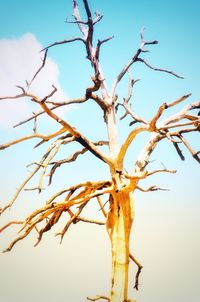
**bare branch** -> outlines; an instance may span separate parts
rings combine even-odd
[[[163,120],[158,128],[158,130],[154,129],[154,130],[159,132],[154,134],[141,153],[136,163],[135,167],[136,171],[141,171],[145,168],[148,163],[148,159],[151,154],[159,141],[165,138],[173,137],[177,136],[179,138],[180,133],[185,133],[195,131],[199,131],[199,125],[200,121],[198,116],[193,116],[189,115],[190,121],[185,123],[179,122],[183,119],[188,117],[188,111],[199,108],[200,102],[198,101],[184,107],[181,111],[174,115]],[[155,127],[155,123],[162,113],[165,108],[171,107],[181,102],[191,95],[188,94],[173,102],[168,105],[163,104],[159,109],[153,120],[153,123]],[[184,157],[180,149],[176,143],[174,145],[174,139],[173,144],[182,160],[184,160]],[[180,128],[179,130],[172,132],[171,130],[169,133],[169,128]],[[186,126],[195,126],[192,128],[183,128]],[[197,160],[198,162],[198,155]]]
[[[4,100],[9,99],[11,99],[9,100],[14,99],[12,100],[24,97],[24,93],[20,94],[18,94],[14,96],[8,96],[0,97],[0,100]]]
[[[148,173],[149,172],[144,171],[146,172],[139,172],[134,174],[134,173],[131,174],[125,173],[122,174],[128,179],[133,180],[137,180],[146,178],[146,177]]]
[[[127,103],[129,102],[132,96],[133,88],[134,84],[140,80],[138,79],[139,80],[134,80],[132,77],[130,71],[129,73],[129,80],[128,91],[128,95],[126,99],[124,99],[124,102]]]
[[[129,104],[124,104],[124,106],[126,110],[127,114],[128,114],[132,117],[134,121],[128,125],[131,126],[133,122],[134,123],[138,123],[136,122],[142,123],[146,125],[148,125],[148,121],[143,118],[139,116],[134,112],[133,111],[130,106]]]
[[[57,90],[57,88],[53,85],[52,84],[53,89],[49,94],[44,97],[41,101],[43,103],[49,98],[53,96]]]
[[[98,60],[99,58],[100,49],[101,45],[109,41],[115,37],[113,36],[111,36],[107,38],[102,40],[98,40],[98,41],[95,54],[96,59]]]
[[[34,119],[33,132],[33,133],[37,133],[37,117],[36,117],[34,112],[33,111]]]
[[[4,230],[12,225],[17,225],[22,224],[25,222],[23,221],[10,221],[10,222],[6,224],[6,225],[1,228],[0,229],[0,233],[4,231]]]
[[[38,133],[34,133],[17,139],[4,144],[0,145],[0,150],[3,150],[11,146],[22,142],[30,139],[37,138],[41,138],[42,140],[47,142],[48,141],[53,138],[67,131],[66,130],[63,126],[61,129],[48,135],[46,135]]]
[[[75,152],[67,158],[58,161],[52,162],[49,164],[53,165],[49,174],[50,178],[49,179],[49,185],[51,184],[53,175],[55,172],[57,168],[66,163],[69,163],[74,161],[79,157],[77,156],[85,154],[88,150],[87,148],[84,148],[80,150]],[[94,145],[97,146],[108,145],[108,142],[106,141],[98,141],[100,142],[95,142]]]
[[[0,215],[5,211],[12,206],[21,192],[26,185],[29,181],[37,172],[40,168],[40,166],[37,166],[33,172],[28,176],[17,190],[13,197],[8,204],[4,207],[0,209]]]
[[[173,144],[181,160],[184,161],[185,159],[184,155],[183,155],[182,151],[179,146],[178,143],[174,142],[173,143]]]
[[[105,99],[108,95],[107,89],[104,76],[99,63],[99,53],[101,44],[106,42],[110,40],[112,38],[104,39],[103,41],[99,41],[97,45],[96,50],[93,47],[93,38],[94,24],[95,24],[100,21],[102,17],[99,13],[96,13],[96,17],[93,21],[92,16],[87,0],[83,0],[83,2],[87,17],[87,22],[82,22],[78,6],[78,2],[74,0],[73,1],[73,15],[78,25],[80,30],[82,33],[84,38],[83,39],[86,47],[87,57],[91,63],[91,65],[94,69],[95,73],[95,78],[98,79],[101,84],[101,88],[102,94],[104,98]]]
[[[24,225],[20,231],[24,230],[23,234],[19,236],[11,242],[11,244],[3,251],[4,253],[7,252],[11,251],[15,244],[29,235],[30,232],[35,228],[36,224],[37,224],[42,221],[47,217],[53,212],[54,212],[54,206],[50,205],[44,207],[39,209],[34,212],[28,217],[24,223]],[[39,214],[42,214],[34,221],[32,221],[32,217],[33,218]],[[41,213],[45,212],[44,213],[44,214]]]
[[[111,91],[111,95],[113,96],[115,95],[115,91],[118,84],[124,76],[128,71],[132,64],[133,65],[137,60],[137,59],[141,52],[141,49],[138,49],[136,53],[133,57],[128,63],[128,64],[124,66],[124,67],[118,75],[115,80],[112,87]]]
[[[149,158],[152,153],[157,145],[158,142],[162,140],[165,136],[157,133],[153,133],[151,137],[144,148],[143,149],[139,155],[134,167],[133,171],[136,172],[140,171],[144,171],[145,167],[147,166],[149,162]]]
[[[97,296],[93,298],[87,297],[87,300],[92,301],[97,301],[102,299],[105,300],[110,301],[110,299],[108,297],[100,295],[97,295]]]
[[[74,24],[80,24],[87,25],[87,22],[83,21],[68,21],[67,17],[65,23]]]
[[[129,256],[132,261],[136,264],[138,268],[135,278],[135,283],[134,287],[137,291],[139,288],[138,289],[139,285],[139,278],[141,271],[143,267],[134,256],[130,253],[129,252]]]
[[[72,194],[77,190],[85,187],[90,188],[88,187],[99,188],[105,188],[111,186],[111,182],[107,181],[103,180],[105,181],[99,181],[95,182],[85,181],[87,182],[80,183],[74,186],[71,186],[65,189],[58,192],[50,198],[47,202],[47,204],[49,204],[53,203],[56,198],[67,192],[69,192],[71,197]],[[69,197],[67,197],[67,201],[69,198]],[[96,195],[99,196],[99,195],[100,194]]]
[[[42,237],[44,233],[49,231],[52,227],[54,225],[58,222],[61,216],[63,211],[61,210],[57,210],[59,211],[55,211],[50,219],[46,221],[48,222],[46,224],[39,232],[39,236],[37,241],[34,246],[37,246],[42,239]]]
[[[73,38],[64,40],[55,42],[46,47],[41,50],[41,52],[44,51],[48,50],[48,49],[53,47],[59,45],[65,44],[77,41],[81,41],[81,42],[85,43],[84,39],[79,37],[75,37]]]
[[[157,112],[151,121],[149,125],[150,130],[152,131],[156,131],[156,123],[162,114],[165,109],[167,108],[167,104],[165,103],[163,104],[159,107],[159,108]]]
[[[78,26],[84,37],[85,38],[87,33],[87,29],[82,25],[85,24],[85,25],[89,23],[85,22],[82,22],[80,15],[79,9],[78,6],[78,2],[74,0],[73,1],[73,18],[74,16],[76,23],[77,21]]]
[[[65,129],[67,131],[76,138],[75,140],[85,147],[93,154],[98,158],[108,164],[112,164],[112,160],[106,156],[96,148],[96,146],[85,137],[73,127],[56,114],[41,100],[36,96],[30,93],[25,92],[23,94],[15,96],[15,98],[22,97],[30,97],[32,101],[37,102],[46,113],[49,116],[58,123],[62,125]],[[44,98],[43,99],[43,100],[48,98],[48,96]],[[50,96],[52,93],[51,91]]]
[[[196,101],[198,102],[195,102],[185,106],[183,109],[176,114],[169,117],[162,121],[161,127],[158,128],[160,129],[166,129],[166,126],[170,125],[170,124],[178,122],[186,117],[189,111],[200,108],[200,101]],[[187,95],[182,98],[189,96],[190,95]],[[197,122],[198,120],[198,115],[197,117]]]
[[[172,103],[167,104],[167,108],[173,107],[174,106],[184,101],[192,95],[191,93],[188,94],[183,96],[176,100],[171,102]]]
[[[169,125],[160,127],[157,129],[162,130],[174,128],[182,127],[186,126],[197,125],[198,128],[200,123],[200,118],[197,117],[196,119],[189,122],[181,123],[179,123],[175,124],[177,123],[172,124],[170,123]],[[168,134],[172,135],[171,133]],[[179,130],[182,131],[182,130],[183,129]],[[184,116],[183,118],[185,118]]]
[[[102,15],[98,12],[96,10],[95,14],[96,16],[94,20],[93,21],[93,25],[94,25],[100,21],[101,21],[101,20],[103,17],[103,15]]]
[[[163,188],[161,188],[157,186],[153,185],[154,186],[151,186],[145,189],[140,187],[141,186],[136,186],[136,189],[140,190],[142,192],[146,192],[144,193],[148,192],[159,191],[157,190],[164,191],[169,191],[169,189]]]
[[[80,221],[93,224],[101,225],[105,225],[105,222],[98,221],[96,220],[90,219],[83,217],[78,216],[77,219],[77,221]]]
[[[73,127],[68,123],[61,118],[59,117],[49,109],[45,103],[41,102],[39,102],[43,110],[53,119],[59,123],[76,138],[75,140],[85,147],[93,154],[98,158],[107,163],[110,164],[112,161],[96,148],[96,146],[85,137]],[[38,100],[36,97],[35,98]]]
[[[43,178],[46,172],[47,167],[52,159],[53,159],[58,152],[62,143],[62,140],[57,140],[57,142],[53,143],[51,147],[50,145],[49,151],[50,151],[47,157],[43,162],[42,172],[41,173],[39,179],[39,183],[38,187],[39,193],[41,192],[43,185]]]
[[[48,100],[47,99],[45,103],[55,105],[50,108],[51,112],[52,111],[60,107],[73,104],[83,103],[87,101],[87,98],[85,97],[80,97],[82,98],[71,99],[67,101],[60,102],[56,102]],[[25,120],[18,123],[19,124],[14,125],[14,128],[19,126],[30,121],[43,114],[45,114],[45,111],[43,110],[36,113],[31,117],[30,117]]]
[[[139,81],[139,79],[135,80],[132,78],[130,72],[129,73],[129,80],[128,91],[128,95],[124,100],[123,104],[119,103],[117,104],[116,108],[117,110],[119,105],[120,106],[124,107],[125,111],[124,115],[121,118],[120,116],[120,121],[128,115],[130,115],[133,119],[134,120],[130,125],[134,124],[132,123],[140,122],[146,124],[148,124],[148,121],[140,117],[134,112],[129,104],[129,102],[132,96],[133,87],[135,83]]]
[[[66,225],[61,232],[57,233],[56,236],[60,235],[61,237],[60,243],[62,243],[64,237],[67,231],[72,223],[76,223],[76,221],[79,215],[82,211],[83,209],[87,204],[89,200],[88,198],[84,203],[81,204],[81,205],[75,214],[73,214],[71,218],[67,223]]]
[[[148,126],[143,125],[145,126],[140,126],[132,130],[128,136],[125,141],[122,145],[118,155],[119,164],[119,168],[121,169],[123,165],[124,158],[128,148],[137,135],[142,132],[147,131],[148,131]]]
[[[102,99],[98,96],[92,93],[100,88],[101,82],[97,79],[93,77],[91,77],[92,80],[94,84],[93,86],[87,88],[86,91],[85,96],[83,97],[72,99],[65,101],[60,102],[51,100],[47,100],[57,91],[56,86],[52,85],[53,89],[51,93],[43,98],[42,101],[46,103],[46,104],[50,104],[55,105],[49,109],[52,110],[59,108],[59,107],[74,104],[78,104],[86,102],[88,99],[92,99],[95,100],[103,109],[105,106],[105,105]],[[14,127],[16,127],[25,123],[33,119],[34,119],[40,115],[45,113],[45,111],[41,111],[33,114],[35,115],[15,125]]]
[[[157,112],[151,121],[149,126],[152,131],[156,130],[156,124],[158,120],[161,116],[163,114],[164,110],[174,106],[178,104],[186,99],[190,96],[192,95],[190,94],[186,95],[185,95],[180,98],[179,99],[172,102],[168,104],[167,103],[163,103],[159,108]]]
[[[128,63],[128,64],[124,66],[124,67],[118,75],[115,80],[112,86],[111,93],[112,97],[113,96],[115,95],[115,91],[117,86],[121,80],[128,71],[129,69],[134,63],[139,61],[144,63],[149,67],[157,71],[160,71],[169,73],[177,77],[183,78],[174,73],[174,72],[162,69],[155,68],[150,65],[143,59],[139,58],[140,54],[148,51],[143,48],[147,45],[153,45],[158,44],[158,42],[157,40],[149,41],[144,41],[143,32],[142,30],[141,33],[141,44],[138,50],[137,50],[135,54],[132,58]]]
[[[100,196],[97,196],[97,200],[99,204],[100,208],[100,209],[102,212],[105,218],[107,218],[107,214],[104,208],[104,205],[102,204]]]
[[[141,58],[137,58],[137,61],[144,63],[146,66],[155,71],[157,71],[167,73],[172,75],[178,78],[183,79],[184,79],[184,77],[179,75],[176,73],[172,71],[165,69],[157,68],[151,65],[145,60]]]
[[[8,248],[3,251],[8,252],[13,248],[16,243],[28,236],[33,229],[42,221],[46,221],[46,226],[39,231],[39,236],[38,240],[36,244],[38,244],[42,237],[43,233],[51,229],[52,226],[57,223],[62,213],[68,211],[70,212],[70,207],[75,205],[79,205],[78,211],[74,214],[72,216],[66,226],[61,233],[62,238],[71,224],[79,215],[90,199],[97,197],[98,195],[110,193],[112,189],[109,182],[104,182],[101,181],[97,182],[88,182],[84,183],[85,187],[81,192],[76,195],[77,196],[72,197],[72,194],[68,194],[67,198],[64,201],[55,203],[55,202],[48,203],[43,207],[35,211],[28,216],[19,232],[23,232],[22,234],[12,241]],[[83,186],[83,184],[79,184],[74,188],[79,188]],[[57,196],[62,193],[58,192]]]
[[[47,48],[44,53],[44,56],[42,60],[42,64],[36,72],[30,82],[29,84],[27,81],[28,87],[30,87],[32,83],[37,76],[44,67],[46,62],[48,50]]]
[[[200,163],[200,159],[198,155],[200,153],[198,152],[197,152],[192,148],[187,140],[181,135],[179,135],[179,137],[185,146],[189,151],[195,160],[199,163]]]
[[[145,27],[142,27],[140,31],[140,36],[142,44],[143,43],[145,42],[144,39],[144,35]]]
[[[21,192],[27,184],[39,170],[43,165],[44,162],[49,155],[51,149],[49,149],[43,156],[39,163],[33,171],[28,176],[23,182],[20,187],[19,187],[14,195],[8,204],[4,207],[0,209],[0,215],[5,211],[12,206],[18,197]]]
[[[15,244],[21,240],[22,240],[29,234],[24,233],[23,234],[19,236],[14,240],[13,240],[9,246],[4,251],[3,249],[3,253],[5,253],[11,251]]]
[[[177,172],[176,170],[162,169],[157,169],[159,170],[155,170],[147,173],[147,176],[149,176],[153,175],[157,173],[164,173],[162,172],[167,173],[173,173],[173,174]]]
[[[50,163],[51,164],[53,164],[53,168],[52,166],[50,173],[49,174],[49,186],[52,182],[52,179],[55,172],[57,168],[61,166],[63,164],[72,162],[76,160],[78,156],[87,152],[88,150],[87,148],[83,148],[83,149],[72,154],[72,155],[65,159],[58,161]]]

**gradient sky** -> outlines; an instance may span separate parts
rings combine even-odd
[[[135,292],[132,288],[135,272],[131,264],[130,285],[130,296],[141,302],[195,302],[200,300],[199,280],[200,268],[199,256],[200,252],[200,197],[199,181],[200,172],[198,163],[191,159],[190,154],[185,150],[186,162],[181,162],[172,146],[168,142],[161,144],[152,156],[156,161],[154,166],[159,167],[161,161],[170,169],[178,169],[177,175],[160,175],[143,184],[156,184],[166,188],[170,188],[170,192],[137,193],[135,197],[136,214],[132,237],[132,247],[135,255],[144,266],[140,282],[140,292]],[[134,109],[149,119],[163,100],[169,102],[192,91],[191,102],[199,99],[200,76],[200,61],[199,56],[200,42],[199,27],[200,1],[181,1],[135,0],[119,1],[94,0],[90,1],[92,10],[99,10],[105,17],[96,27],[96,38],[104,38],[114,34],[114,39],[102,47],[102,66],[109,86],[123,66],[134,54],[140,43],[140,30],[144,25],[146,40],[159,40],[159,45],[149,47],[150,53],[145,54],[146,58],[153,66],[170,69],[184,76],[184,80],[149,70],[144,66],[136,65],[132,71],[134,77],[141,79],[134,91]],[[86,301],[84,297],[99,294],[106,294],[110,286],[110,256],[109,243],[106,232],[102,227],[79,224],[71,228],[61,246],[54,236],[54,230],[45,236],[43,241],[37,248],[33,248],[35,237],[21,241],[11,253],[0,255],[0,301],[5,302],[68,301],[75,302]],[[51,43],[79,34],[75,26],[65,23],[66,17],[71,18],[71,0],[45,1],[6,0],[1,2],[0,21],[0,95],[11,95],[17,92],[15,85],[22,85],[31,78],[40,63],[39,50]],[[81,44],[77,43],[55,48],[50,51],[46,68],[32,87],[40,95],[45,95],[53,83],[60,89],[56,99],[82,96],[85,88],[89,85],[92,72]],[[57,189],[84,179],[104,178],[107,174],[107,170],[93,158],[87,156],[78,161],[78,170],[73,164],[59,171],[54,185],[39,196],[35,193],[22,193],[15,207],[2,218],[1,225],[16,214],[22,216],[42,204],[49,195]],[[35,141],[21,144],[0,153],[1,183],[0,202],[3,203],[10,198],[27,174],[26,165],[39,159],[46,147],[39,150],[33,150]],[[1,102],[0,119],[1,143],[29,133],[33,125],[27,125],[13,130],[12,125],[30,115],[35,108],[28,105],[24,101],[16,102]],[[97,139],[100,132],[105,139],[105,129],[100,123],[102,117],[96,111],[96,106],[89,106],[62,111],[62,115],[91,139]],[[146,137],[142,137],[129,153],[127,168],[130,159],[138,153]],[[1,251],[11,239],[13,235],[10,230],[1,235]],[[123,80],[119,88],[119,96],[127,96],[127,81]],[[199,137],[191,135],[191,144],[196,150],[200,150],[200,142]],[[42,132],[49,133],[53,128],[53,124],[48,122],[40,125]],[[121,123],[120,130],[121,140],[128,127],[128,120]],[[83,114],[84,108],[88,115]]]

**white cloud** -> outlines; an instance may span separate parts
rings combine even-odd
[[[0,96],[13,95],[19,94],[20,90],[15,86],[18,85],[25,87],[26,85],[25,81],[30,82],[35,73],[41,65],[44,53],[40,53],[42,46],[37,40],[33,34],[28,33],[18,39],[0,39],[0,46],[1,51],[0,58]],[[66,97],[59,84],[59,70],[57,65],[51,58],[47,58],[45,67],[36,78],[31,86],[30,92],[42,97],[50,93],[53,84],[58,88],[58,92],[56,93],[55,97],[60,100]],[[0,104],[0,127],[9,127],[22,119],[31,113],[31,106],[29,101],[17,99],[19,100],[3,100]]]

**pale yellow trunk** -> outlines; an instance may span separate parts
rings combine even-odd
[[[128,280],[129,258],[129,242],[130,232],[133,220],[133,202],[130,193],[118,192],[113,194],[110,198],[110,211],[108,217],[107,224],[107,228],[111,242],[112,254],[112,285],[110,297],[110,302],[122,302],[127,301],[128,287]]]

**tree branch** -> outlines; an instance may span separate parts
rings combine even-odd
[[[179,137],[185,146],[189,151],[195,160],[199,163],[200,163],[200,159],[198,155],[199,155],[199,152],[197,152],[192,148],[187,140],[181,135],[179,135]]]
[[[160,190],[161,191],[169,191],[169,189],[161,188],[157,186],[153,185],[154,186],[151,186],[145,189],[139,186],[136,186],[136,190],[137,189],[142,192],[146,193],[147,192],[151,192]]]
[[[149,176],[153,175],[157,173],[164,173],[162,172],[167,173],[173,173],[173,174],[177,172],[176,170],[163,169],[159,169],[157,170],[151,171],[147,173],[147,176]]]
[[[172,71],[165,69],[158,68],[154,67],[151,65],[145,60],[141,58],[137,58],[137,61],[144,63],[146,66],[155,71],[157,71],[167,73],[172,75],[180,79],[184,79],[184,77],[179,75],[176,73]]]
[[[140,34],[141,38],[141,44],[140,46],[133,57],[132,58],[127,65],[124,66],[124,67],[118,75],[115,80],[112,87],[111,94],[113,96],[115,95],[115,91],[117,86],[121,80],[128,71],[131,66],[135,63],[137,62],[141,62],[151,69],[162,72],[168,73],[176,77],[183,79],[183,77],[179,75],[172,71],[170,71],[166,69],[156,68],[151,65],[148,63],[142,58],[140,58],[140,54],[143,53],[148,52],[148,50],[145,50],[145,46],[148,45],[153,45],[158,44],[158,42],[157,40],[147,41],[144,40],[143,31],[143,29]]]
[[[134,287],[137,291],[139,288],[139,278],[141,271],[143,267],[134,256],[130,253],[129,252],[129,256],[132,261],[136,264],[138,268],[135,278],[135,283]]]
[[[29,181],[29,180],[33,178],[33,176],[37,173],[40,168],[40,165],[38,165],[32,173],[31,172],[29,176],[28,176],[17,190],[16,192],[8,204],[4,207],[0,209],[0,215],[9,208],[11,208],[11,207],[14,203],[23,189]],[[42,160],[41,163],[42,165]],[[43,159],[44,161],[44,158]]]
[[[45,206],[32,212],[26,219],[23,226],[18,233],[24,232],[15,239],[11,243],[8,248],[3,251],[8,252],[13,248],[16,243],[28,236],[33,229],[40,223],[46,221],[45,225],[39,232],[39,236],[36,246],[42,238],[44,232],[46,232],[51,229],[51,227],[57,223],[63,212],[69,211],[69,214],[71,206],[79,205],[78,210],[71,218],[62,232],[62,238],[71,224],[79,215],[88,202],[90,200],[100,195],[110,193],[113,188],[111,182],[100,181],[96,182],[89,182],[83,183],[59,192],[51,198],[51,202],[48,201]],[[64,201],[60,202],[52,202],[55,198],[61,195],[65,191],[71,191],[72,193],[68,194]],[[83,189],[77,195],[73,197],[72,195],[75,190],[82,187]],[[6,226],[1,229],[5,229]]]
[[[134,170],[133,168],[134,174],[136,171],[136,173],[140,171],[144,171],[145,167],[147,166],[149,162],[149,158],[152,153],[154,150],[158,142],[164,138],[166,136],[157,133],[153,133],[151,137],[148,142],[139,155],[137,160],[134,166]]]
[[[80,221],[87,223],[95,224],[100,225],[105,225],[105,222],[98,221],[96,220],[90,219],[83,217],[78,216],[77,220]]]
[[[182,151],[179,146],[178,143],[174,142],[173,141],[173,146],[174,146],[181,160],[184,161],[185,159],[184,155],[183,155]]]
[[[84,148],[80,150],[75,152],[69,156],[69,157],[62,160],[51,162],[50,165],[53,165],[49,174],[49,185],[51,184],[53,175],[55,172],[57,168],[66,163],[70,163],[71,162],[76,161],[76,160],[79,156],[84,154],[88,151],[90,151],[86,148]],[[95,142],[94,145],[97,146],[108,145],[108,142],[106,141],[98,141],[100,142]]]
[[[28,87],[30,87],[34,80],[40,72],[44,67],[46,62],[48,50],[48,48],[47,48],[44,53],[44,56],[42,60],[42,64],[36,72],[30,82],[30,83],[27,82]]]
[[[11,146],[22,142],[30,139],[37,138],[41,138],[42,140],[47,142],[48,141],[53,138],[67,131],[66,130],[63,126],[61,129],[48,135],[46,135],[38,133],[31,134],[14,140],[4,144],[0,145],[0,150],[3,150]]]
[[[0,229],[0,233],[4,231],[4,230],[12,225],[17,225],[22,224],[25,222],[23,221],[10,221],[10,222],[6,224],[6,225],[1,228]]]
[[[106,85],[104,76],[99,63],[99,58],[100,46],[111,39],[111,37],[107,38],[102,41],[98,41],[96,49],[93,46],[93,38],[94,24],[96,24],[101,19],[100,15],[96,13],[96,17],[93,21],[92,16],[87,0],[83,0],[85,10],[87,17],[87,22],[84,23],[88,25],[86,27],[82,24],[80,15],[77,1],[73,0],[73,15],[75,19],[78,23],[79,28],[82,33],[84,37],[85,45],[86,47],[87,57],[91,63],[91,65],[94,69],[95,74],[95,78],[101,83],[101,88],[103,97],[105,100],[108,96],[108,93]]]
[[[93,298],[87,297],[87,300],[92,301],[97,301],[102,299],[105,300],[110,301],[110,299],[108,297],[100,295],[97,295],[97,296]]]
[[[128,148],[132,142],[136,137],[139,133],[146,131],[148,131],[148,126],[139,126],[132,130],[128,136],[125,141],[122,145],[119,152],[118,157],[119,168],[120,170],[123,166],[123,164],[124,158]]]
[[[128,94],[126,98],[124,98],[123,104],[119,103],[115,106],[117,112],[118,106],[122,106],[125,110],[125,111],[124,115],[119,119],[121,120],[127,116],[128,115],[129,115],[133,118],[134,122],[134,123],[139,122],[146,124],[148,124],[148,122],[144,119],[136,115],[136,114],[132,109],[130,104],[129,106],[129,102],[132,96],[133,88],[134,84],[140,80],[134,80],[131,76],[130,71],[129,74],[129,79],[128,90]],[[132,121],[131,125],[133,123]]]
[[[75,140],[88,149],[91,153],[104,162],[108,164],[112,164],[112,160],[106,156],[96,148],[96,146],[85,137],[78,131],[68,123],[56,114],[46,105],[44,100],[45,100],[49,97],[47,96],[42,99],[43,100],[40,99],[36,96],[32,94],[25,91],[23,93],[12,98],[26,97],[30,97],[32,101],[37,102],[46,113],[46,114],[58,123],[62,125],[65,129],[67,131],[73,136],[75,137]],[[53,94],[51,93],[48,95],[50,96]],[[4,99],[6,98],[10,98],[8,97],[4,97]],[[53,91],[55,90],[54,88]]]
[[[102,204],[100,196],[97,196],[97,200],[99,204],[100,208],[100,209],[102,212],[105,218],[107,218],[107,214],[104,208],[104,205]]]
[[[165,129],[167,129],[167,126],[174,124],[173,127],[177,121],[178,122],[183,119],[186,118],[187,118],[187,113],[192,110],[200,108],[200,101],[196,101],[198,102],[195,102],[185,106],[183,109],[176,114],[169,117],[163,120],[159,128],[160,130]],[[181,97],[184,98],[183,100],[191,95],[189,93],[188,95]],[[196,115],[197,121],[200,119]],[[194,123],[189,123],[192,124]]]
[[[75,20],[75,21],[77,24],[85,39],[85,37],[87,33],[87,29],[82,25],[87,25],[87,22],[82,22],[80,15],[80,13],[78,7],[78,2],[75,0],[73,0],[73,16]]]
[[[75,37],[73,38],[64,40],[55,42],[42,49],[41,52],[44,51],[48,50],[48,49],[53,47],[59,45],[65,44],[77,41],[80,41],[84,43],[85,45],[85,42],[83,38],[79,37]]]

